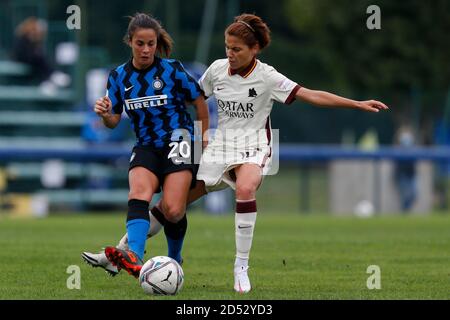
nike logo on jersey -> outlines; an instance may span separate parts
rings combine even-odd
[[[218,88],[220,87],[216,88],[218,92],[219,91],[225,89],[222,87]]]
[[[126,88],[125,87],[125,92],[129,91],[130,90],[135,86],[133,84],[133,86]]]

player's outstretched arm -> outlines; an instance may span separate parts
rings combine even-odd
[[[316,106],[328,107],[345,108],[352,108],[359,109],[364,111],[373,112],[379,112],[380,110],[384,110],[389,109],[386,105],[381,102],[374,100],[361,101],[357,101],[339,96],[328,92],[323,91],[313,90],[302,87],[297,91],[296,95],[296,99],[297,99]]]

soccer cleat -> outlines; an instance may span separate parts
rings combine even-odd
[[[114,265],[118,267],[118,269],[122,269],[126,270],[129,274],[135,276],[133,277],[138,278],[141,269],[143,264],[142,260],[131,250],[124,250],[114,247],[105,247],[105,254],[108,260]]]
[[[107,258],[104,251],[101,251],[98,253],[83,252],[81,255],[82,257],[85,262],[93,267],[100,267],[104,269],[109,275],[113,276],[117,275],[120,271],[120,269],[113,265]]]
[[[239,266],[234,268],[234,289],[236,292],[243,293],[247,293],[251,290],[251,286],[250,281],[248,275],[248,266],[244,267],[243,266]]]

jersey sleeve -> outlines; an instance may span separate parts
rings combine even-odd
[[[199,81],[200,88],[202,89],[205,96],[205,97],[209,97],[213,95],[213,89],[212,74],[212,70],[214,63],[213,64],[208,67],[208,68],[202,76]]]
[[[184,100],[192,102],[198,98],[202,93],[198,83],[185,69],[181,63],[175,60],[176,71],[175,72],[175,78],[181,86],[180,91],[183,96]]]
[[[118,73],[114,70],[110,72],[107,83],[107,95],[110,99],[112,103],[112,113],[115,114],[121,114],[123,111],[123,103],[119,87],[117,83]]]
[[[272,100],[286,104],[291,104],[295,99],[295,95],[301,86],[296,83],[274,69],[272,67],[267,74],[268,83],[271,90],[271,98]]]

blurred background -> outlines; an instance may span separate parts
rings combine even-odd
[[[1,0],[0,5],[0,215],[31,216],[43,217],[49,214],[122,211],[126,210],[128,189],[127,174],[129,157],[134,138],[126,117],[114,131],[104,128],[92,109],[94,101],[104,94],[107,75],[111,69],[130,58],[130,49],[122,42],[129,20],[125,17],[138,12],[153,13],[176,41],[172,58],[180,60],[195,77],[199,77],[208,65],[217,59],[225,57],[223,31],[236,15],[245,12],[260,15],[272,30],[272,44],[258,58],[307,88],[328,91],[358,100],[377,99],[387,104],[391,110],[377,114],[320,108],[296,102],[289,106],[275,103],[272,114],[272,127],[279,130],[279,169],[276,175],[267,176],[258,194],[259,210],[280,213],[355,215],[363,217],[381,214],[413,214],[448,213],[450,167],[450,2],[446,0],[377,1],[381,14],[381,29],[369,30],[366,24],[372,14],[366,11],[373,1],[327,0],[190,0],[91,1],[83,0]],[[212,214],[233,213],[233,193],[229,190],[209,195],[192,206]],[[209,104],[214,125],[214,103]]]

